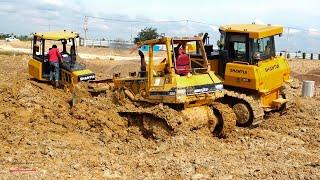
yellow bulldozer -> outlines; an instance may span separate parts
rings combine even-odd
[[[220,27],[221,38],[218,44],[219,49],[215,54],[211,45],[205,44],[206,37],[195,37],[177,38],[165,37],[141,42],[138,47],[148,46],[148,63],[140,63],[147,68],[141,68],[141,72],[131,72],[125,77],[121,77],[121,74],[114,74],[113,78],[95,82],[111,82],[112,89],[116,92],[119,103],[124,99],[132,101],[136,108],[129,108],[118,113],[128,118],[130,122],[137,122],[146,129],[153,131],[155,127],[147,123],[153,119],[166,122],[165,126],[171,129],[182,123],[190,129],[196,129],[200,127],[208,127],[211,132],[219,137],[224,136],[234,129],[235,125],[242,126],[250,126],[259,122],[267,111],[284,109],[287,100],[282,90],[285,83],[290,81],[290,68],[285,58],[276,56],[274,38],[283,32],[283,27],[248,24],[243,25],[229,25]],[[154,46],[159,46],[166,52],[161,56],[156,56]],[[175,120],[174,111],[186,117],[182,120]],[[89,92],[95,93],[101,90],[98,86],[91,86]],[[144,55],[141,55],[141,62],[144,62]],[[127,102],[124,101],[125,107]]]
[[[215,52],[210,44],[205,43],[205,50],[212,70],[222,78],[225,89],[225,96],[223,100],[231,105],[237,117],[237,126],[248,126],[259,123],[266,112],[276,110],[283,110],[288,102],[282,88],[286,82],[290,82],[290,68],[286,59],[281,56],[276,56],[275,47],[275,36],[281,36],[284,27],[267,25],[247,24],[235,24],[233,25],[224,25],[219,28],[220,34],[220,39],[217,43],[219,50]],[[203,37],[203,42],[208,42],[208,37],[206,33]]]
[[[61,44],[62,48],[61,54],[63,58],[63,63],[60,64],[60,77],[59,81],[66,89],[72,91],[76,83],[82,81],[95,80],[95,74],[91,71],[87,69],[84,65],[80,64],[76,61],[77,55],[76,42],[75,42],[79,35],[78,33],[69,31],[58,31],[56,32],[39,32],[33,34],[32,47],[32,59],[29,60],[28,65],[28,71],[31,76],[36,79],[40,81],[45,81],[49,80],[50,69],[50,65],[48,59],[48,53],[49,45],[45,45],[49,42],[48,41],[52,44],[57,43]],[[70,47],[70,51],[67,50],[67,47]]]
[[[192,37],[180,38],[162,37],[157,39],[149,40],[140,43],[139,47],[143,46],[148,46],[146,72],[132,72],[123,78],[121,74],[115,74],[112,80],[112,89],[121,97],[125,97],[135,104],[138,108],[127,109],[119,114],[137,122],[143,120],[142,124],[148,123],[146,119],[155,119],[166,122],[166,126],[170,126],[171,130],[177,125],[181,124],[191,129],[195,129],[199,127],[207,127],[215,136],[223,137],[235,128],[236,122],[236,117],[232,110],[229,106],[217,101],[217,99],[221,98],[225,95],[222,82],[211,70],[206,55],[201,37]],[[199,44],[200,54],[196,57],[192,59],[187,47],[195,43]],[[154,46],[159,46],[166,50],[159,56],[155,57],[154,50]],[[178,122],[172,122],[175,117],[173,111],[183,115],[184,118]],[[99,85],[88,91],[97,92]],[[150,107],[154,107],[155,111],[150,111]],[[142,61],[145,61],[143,56]]]

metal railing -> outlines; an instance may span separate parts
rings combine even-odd
[[[113,48],[124,49],[128,49],[134,47],[134,45],[133,43],[129,41],[119,40],[97,40],[89,39],[85,40],[84,38],[80,38],[79,43],[80,46],[98,47]]]
[[[277,52],[276,55],[281,56],[283,56],[287,58],[288,59],[305,59],[316,60],[320,60],[320,53],[313,53],[297,52],[290,52],[280,51],[282,52]]]

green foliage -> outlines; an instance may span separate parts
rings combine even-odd
[[[30,41],[32,39],[31,36],[25,35],[16,36],[12,33],[10,34],[0,34],[0,40],[4,40],[5,39],[13,36],[14,37],[15,37],[21,41]]]
[[[10,37],[10,34],[0,34],[0,40],[4,40],[6,38]]]
[[[135,44],[141,41],[142,41],[158,38],[159,36],[159,35],[156,28],[148,27],[147,27],[143,29],[138,33],[137,37],[134,38],[134,42]]]
[[[21,35],[16,38],[19,39],[21,41],[30,41],[32,38],[29,36],[25,35]]]

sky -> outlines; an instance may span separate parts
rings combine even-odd
[[[145,0],[71,0],[67,1],[59,0],[0,0],[0,22],[1,20],[0,32],[20,34],[29,34],[33,32],[40,31],[71,29],[83,34],[84,17],[88,15],[88,37],[93,38],[99,38],[104,37],[108,39],[129,39],[135,36],[141,28],[148,26],[156,27],[161,32],[172,35],[190,34],[202,31],[208,31],[217,32],[217,27],[222,24],[239,23],[250,23],[254,22],[258,23],[282,25],[288,28],[284,29],[291,34],[284,39],[290,40],[310,38],[305,41],[320,40],[320,25],[319,21],[320,17],[320,1],[314,0],[226,0],[161,0],[157,1]],[[170,21],[181,21],[182,22],[172,22]],[[315,44],[312,41],[310,46]],[[213,38],[217,38],[215,33]],[[93,18],[98,17],[104,19]]]

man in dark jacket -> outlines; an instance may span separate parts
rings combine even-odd
[[[141,60],[140,65],[141,63],[140,72],[140,77],[146,77],[146,64],[144,55],[142,51],[140,50],[139,49],[140,60],[141,58],[140,62]]]

